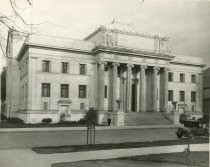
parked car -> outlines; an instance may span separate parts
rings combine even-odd
[[[177,137],[180,139],[183,137],[189,137],[193,139],[197,136],[209,136],[209,130],[207,126],[204,126],[204,123],[202,121],[198,120],[187,120],[183,121],[183,127],[179,127],[177,131],[176,132]]]

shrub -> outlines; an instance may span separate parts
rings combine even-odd
[[[23,120],[22,120],[18,118],[7,118],[7,121],[11,123],[23,124]]]
[[[51,123],[52,121],[52,119],[50,118],[43,118],[42,121],[42,123]]]
[[[77,120],[77,124],[86,124],[86,122],[85,118],[81,118],[78,122]]]
[[[84,121],[85,119],[86,123],[91,123],[92,124],[97,122],[97,112],[94,108],[90,108],[86,113],[85,117],[84,115]]]

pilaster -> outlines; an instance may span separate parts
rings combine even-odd
[[[168,68],[164,68],[164,111],[167,112],[168,112],[168,73],[169,69]]]

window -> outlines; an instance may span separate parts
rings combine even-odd
[[[80,75],[86,75],[86,64],[80,64]]]
[[[83,102],[81,103],[80,104],[80,110],[84,110],[85,109],[84,104],[84,102]]]
[[[184,91],[180,91],[179,94],[179,100],[180,102],[184,102],[185,100],[185,92]]]
[[[61,84],[61,97],[66,98],[70,97],[69,96],[69,85],[67,84]]]
[[[171,82],[173,81],[173,73],[169,72],[168,75],[168,81]]]
[[[180,74],[180,82],[185,82],[185,78],[184,74]]]
[[[48,83],[42,83],[42,97],[50,97],[50,84]]]
[[[79,85],[79,98],[86,98],[86,85]]]
[[[68,73],[68,63],[66,62],[62,62],[62,73]]]
[[[107,85],[105,85],[104,90],[104,98],[107,98]]]
[[[50,62],[45,60],[43,60],[42,63],[42,71],[45,72],[49,72]]]
[[[196,75],[191,75],[191,83],[196,83]]]
[[[169,90],[168,93],[168,101],[173,101],[173,90]]]
[[[191,92],[191,102],[196,102],[196,92]]]
[[[48,102],[43,102],[43,110],[48,110]]]

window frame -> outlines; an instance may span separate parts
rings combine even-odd
[[[196,92],[195,91],[191,91],[191,102],[196,102]]]
[[[196,83],[196,75],[192,74],[191,77],[191,83]]]
[[[173,101],[173,90],[168,90],[168,101]]]
[[[87,64],[84,64],[80,63],[79,66],[79,74],[82,75],[86,75],[87,73]],[[83,68],[80,67],[84,66],[84,69],[84,70],[82,70]],[[84,71],[84,73],[82,72]]]
[[[180,82],[183,83],[185,82],[185,74],[181,73],[180,74]]]
[[[69,84],[61,84],[60,87],[60,97],[63,98],[69,98]],[[65,93],[63,94],[63,89]],[[68,95],[66,96],[62,96],[64,95]],[[68,86],[65,88],[63,87]],[[66,91],[67,92],[65,92],[65,91]]]
[[[48,60],[42,60],[42,72],[50,72],[50,61]],[[48,63],[48,68],[47,71],[45,66],[46,64],[45,63]]]
[[[79,90],[78,94],[78,97],[81,99],[85,99],[87,96],[87,85],[79,85],[78,90],[79,88],[78,92]],[[84,91],[82,94],[81,91]]]
[[[49,83],[42,83],[42,97],[50,97],[51,92],[50,88],[51,90],[51,84]],[[44,89],[50,89],[45,91],[47,92],[45,96],[45,92]],[[44,87],[45,86],[47,87]],[[48,88],[48,86],[49,86],[49,87]]]
[[[185,91],[179,91],[179,101],[181,102],[185,102]]]
[[[168,82],[173,82],[173,73],[172,72],[168,72]],[[170,78],[172,78],[170,79]],[[171,75],[170,74],[171,74]],[[170,77],[171,76],[171,77]]]
[[[67,62],[61,62],[61,73],[66,74],[68,74],[69,70],[68,71],[69,63]],[[66,67],[66,73],[64,70],[64,64]]]

